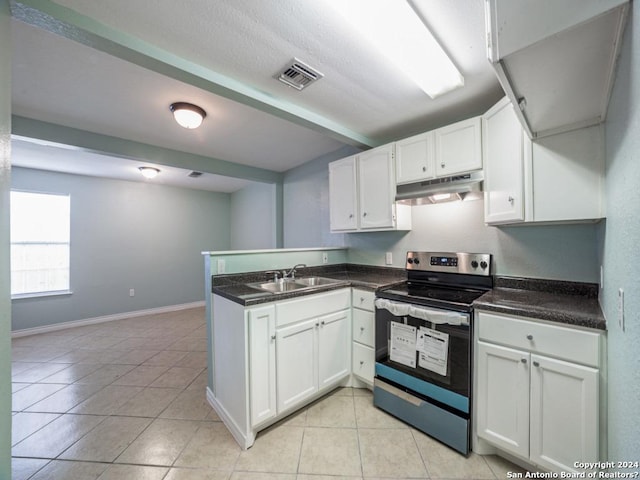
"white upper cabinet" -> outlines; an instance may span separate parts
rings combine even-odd
[[[425,133],[401,140],[395,143],[396,157],[396,184],[406,184],[433,178],[435,175],[434,169],[435,165],[434,161],[435,155],[434,149],[435,145],[433,132]]]
[[[396,190],[395,178],[394,145],[388,144],[329,164],[330,230],[340,232],[394,230],[411,230],[411,206],[396,204],[395,200]]]
[[[483,139],[483,154],[485,161],[485,178],[484,182],[485,198],[485,222],[490,224],[515,223],[524,221],[524,139],[522,128],[517,118],[510,101],[506,97],[484,114],[482,131]]]
[[[604,182],[605,154],[603,125],[598,125],[544,138],[531,142],[531,157],[525,157],[525,163],[532,162],[524,167],[531,172],[531,184],[527,186],[531,191],[527,219],[537,222],[572,221],[596,220],[604,217]]]
[[[360,221],[360,228],[367,229],[394,228],[395,189],[395,176],[393,158],[393,145],[386,145],[365,152],[359,155],[358,162]]]
[[[610,94],[614,80],[615,64],[628,12],[628,0],[536,0],[485,0],[488,58],[492,62],[504,91],[517,108],[516,113],[528,136],[533,139],[601,123],[605,120]]]
[[[355,230],[358,225],[358,209],[356,183],[357,174],[356,169],[356,157],[354,156],[333,162],[329,164],[330,204],[330,227],[331,231],[342,231]]]
[[[531,141],[523,132],[508,99],[504,99],[485,114],[483,136],[485,171],[485,222],[489,224],[509,224],[522,222],[559,223],[595,221],[604,217],[604,133],[601,125],[584,128]]]
[[[482,169],[481,117],[476,117],[434,130],[435,146],[435,173],[437,177],[446,176]]]

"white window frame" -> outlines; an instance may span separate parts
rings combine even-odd
[[[61,295],[67,295],[72,293],[71,288],[70,268],[71,260],[71,201],[70,194],[11,189],[11,198],[14,199],[14,193],[43,196],[60,197],[67,197],[68,216],[65,220],[67,228],[57,233],[58,238],[46,238],[47,235],[53,235],[46,226],[38,233],[30,233],[20,232],[21,239],[17,240],[14,238],[16,235],[14,229],[21,228],[13,224],[13,218],[16,214],[12,204],[11,213],[12,220],[11,229],[11,275],[12,279],[11,298],[15,299]],[[44,288],[19,289],[19,293],[15,293],[14,284],[14,271],[17,254],[14,249],[30,245],[37,245],[46,247],[57,246],[57,245],[66,246],[66,254],[62,259],[63,283],[65,288],[54,288],[55,284]],[[44,239],[41,235],[45,235]],[[66,275],[66,283],[64,276]],[[46,269],[44,269],[46,276]]]

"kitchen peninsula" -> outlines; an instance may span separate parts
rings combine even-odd
[[[208,400],[242,447],[250,448],[257,433],[339,386],[371,387],[374,374],[374,302],[376,289],[406,280],[406,270],[398,268],[350,264],[346,249],[305,249],[219,252],[205,252],[209,341],[209,372]],[[585,339],[597,347],[593,364],[598,367],[603,380],[607,369],[600,357],[605,354],[605,324],[597,300],[597,285],[496,276],[495,288],[474,302],[474,307],[485,316],[476,318],[476,329],[488,313],[511,319],[517,326],[520,318],[534,328],[536,333],[557,328],[570,335]],[[261,285],[273,286],[275,272],[293,274],[298,287],[275,292],[261,289]],[[495,452],[489,443],[474,446],[478,453]],[[600,435],[606,435],[606,416],[595,412],[600,418]],[[305,285],[305,279],[325,280],[313,286]],[[582,339],[571,348],[581,349]]]

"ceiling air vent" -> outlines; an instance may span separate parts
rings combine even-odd
[[[295,57],[292,62],[285,66],[276,79],[298,90],[301,90],[323,77],[323,74],[302,62]]]
[[[193,171],[188,174],[188,177],[195,178],[197,178],[203,175],[203,172]]]

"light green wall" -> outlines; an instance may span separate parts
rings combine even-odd
[[[284,229],[284,247],[295,247],[342,246],[347,242],[344,234],[333,234],[329,232],[328,164],[333,161],[356,153],[360,151],[352,147],[345,147],[337,151],[302,165],[285,173],[283,188],[285,199],[283,203]]]
[[[10,166],[11,99],[11,46],[9,2],[5,0],[0,0],[0,480],[7,480],[11,478],[11,339],[10,333],[11,325],[9,238],[9,216]]]
[[[262,183],[253,183],[238,191],[231,194],[230,208],[231,224],[231,248],[240,250],[251,249],[268,249],[277,247],[277,222],[276,213],[277,209],[276,200],[276,184]]]
[[[609,460],[639,460],[640,445],[640,290],[638,284],[640,277],[640,100],[640,34],[634,30],[640,27],[640,10],[632,2],[629,21],[627,25],[606,124],[607,163],[606,167],[607,223],[603,238],[604,287],[601,301],[608,325],[608,360]],[[624,291],[624,302],[625,330],[621,330],[617,323],[618,311],[618,291],[621,287]],[[635,470],[623,470],[629,473]]]
[[[14,168],[12,178],[13,188],[57,193],[69,193],[71,197],[71,295],[13,300],[13,329],[18,330],[139,310],[204,301],[203,266],[201,252],[215,248],[230,249],[229,194],[164,186],[143,182],[132,182],[19,168]],[[135,289],[135,297],[128,296],[130,288]]]
[[[323,254],[327,255],[327,264],[339,264],[347,262],[347,254],[346,249],[330,248],[310,248],[246,251],[211,251],[205,255],[211,266],[211,271],[213,275],[225,273],[230,274],[259,271],[273,269],[288,269],[297,264],[304,264],[308,266],[318,266],[323,265]],[[223,261],[224,267],[219,266],[219,261]],[[224,268],[224,273],[218,270]]]

